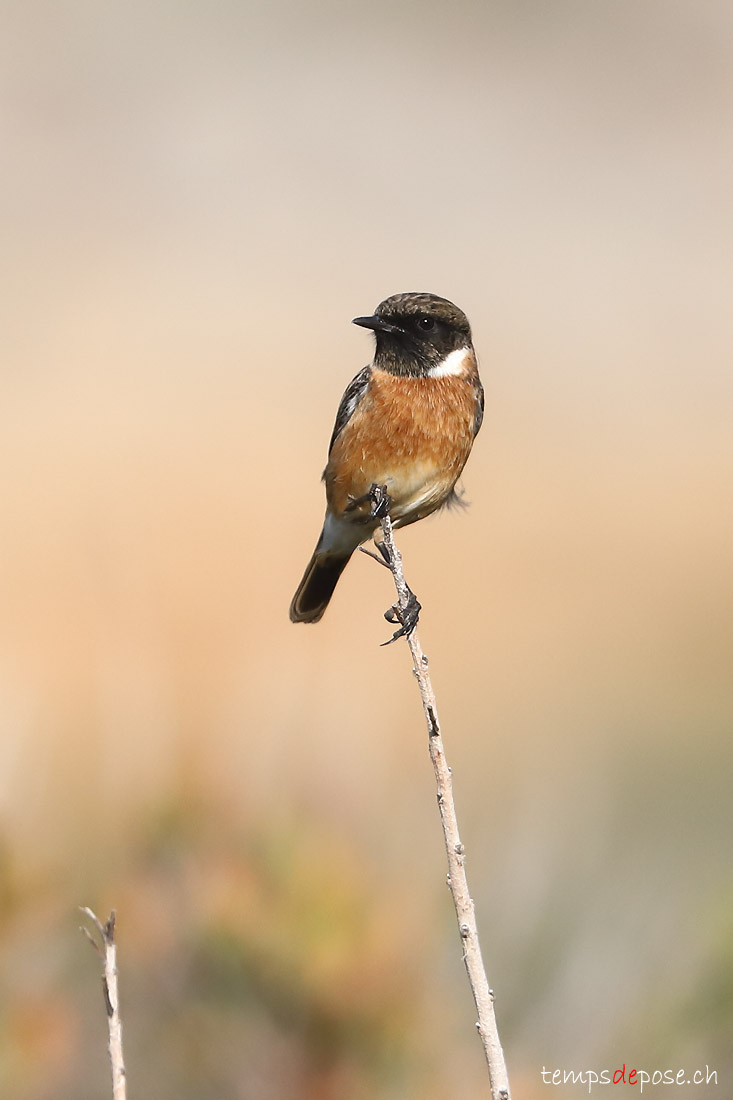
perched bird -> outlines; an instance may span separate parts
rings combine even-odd
[[[402,293],[383,300],[371,316],[354,318],[353,323],[373,331],[377,340],[373,362],[358,373],[346,389],[338,410],[323,478],[326,487],[327,507],[323,531],[289,609],[292,622],[317,622],[322,618],[341,574],[356,548],[369,539],[379,524],[369,499],[372,486],[387,487],[392,523],[397,528],[418,521],[456,498],[455,488],[482,422],[484,399],[469,323],[464,313],[450,301],[430,293]]]

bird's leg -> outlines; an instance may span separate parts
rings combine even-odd
[[[391,501],[385,486],[379,486],[373,482],[369,492],[349,505],[349,509],[369,501],[371,502],[371,508],[369,519],[380,519],[389,513]],[[383,540],[383,534],[379,525],[373,535],[374,545],[379,552],[379,556],[363,546],[358,547],[361,552],[372,558],[380,564],[390,569],[392,564],[390,555]]]
[[[385,565],[391,568],[391,556],[384,541],[382,540],[378,541],[374,539],[375,546],[381,555]]]
[[[409,586],[405,584],[407,595],[404,608],[398,603],[393,605],[384,614],[385,619],[392,624],[399,624],[399,628],[384,645],[390,644],[400,638],[410,636],[417,626],[421,605]],[[389,514],[392,502],[385,486],[381,486],[373,483],[367,496],[371,503],[370,519],[382,519]],[[385,540],[375,537],[374,543],[382,558],[361,546],[361,551],[392,570],[393,564],[392,556]],[[362,498],[354,504],[365,502]],[[380,533],[378,528],[376,534]]]
[[[421,604],[405,581],[407,596],[403,607],[399,601],[391,607],[385,614],[385,619],[392,624],[399,624],[399,628],[388,641],[382,645],[390,644],[401,637],[408,637],[415,629],[418,623]],[[371,486],[370,495],[372,502],[372,514],[380,519],[389,513],[391,502],[385,486],[381,487],[375,484]],[[375,544],[387,565],[392,569],[393,563],[391,550],[384,539],[375,540]]]

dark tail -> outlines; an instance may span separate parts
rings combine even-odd
[[[326,609],[342,572],[350,559],[352,551],[345,555],[332,552],[319,552],[317,549],[307,567],[290,606],[290,618],[292,622],[316,623],[320,620]]]

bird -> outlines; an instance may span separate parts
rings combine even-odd
[[[374,332],[375,346],[373,361],[358,373],[347,387],[339,404],[322,479],[325,483],[327,506],[322,532],[289,608],[292,622],[315,623],[322,618],[341,575],[354,551],[373,535],[381,522],[374,508],[372,491],[376,485],[388,493],[390,518],[395,528],[411,524],[452,503],[460,503],[455,489],[483,420],[484,398],[469,322],[464,312],[447,299],[428,292],[397,293],[380,302],[372,315],[353,318],[353,324]]]

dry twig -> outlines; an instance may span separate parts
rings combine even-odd
[[[94,912],[89,907],[81,907],[81,911],[92,921],[100,937],[101,945],[84,925],[80,929],[86,936],[103,962],[102,984],[109,1029],[109,1051],[111,1064],[113,1085],[113,1100],[126,1100],[126,1076],[124,1064],[122,1042],[122,1026],[120,1018],[116,961],[115,926],[116,914],[114,909],[105,923],[101,922]]]
[[[393,575],[398,597],[390,622],[397,620],[403,624],[402,631],[396,631],[393,641],[402,634],[406,635],[422,700],[429,736],[429,751],[437,782],[438,800],[449,868],[448,883],[454,902],[464,954],[464,960],[478,1015],[477,1028],[482,1041],[487,1062],[493,1100],[510,1100],[510,1087],[495,1016],[493,992],[489,986],[481,954],[473,900],[470,895],[465,868],[465,851],[460,839],[453,796],[451,770],[446,761],[437,710],[437,705],[428,670],[428,659],[424,654],[414,628],[416,601],[404,578],[401,556],[395,544],[389,514],[380,515],[384,511],[386,491],[374,486],[371,493],[375,514],[379,514],[383,534],[384,555]]]

